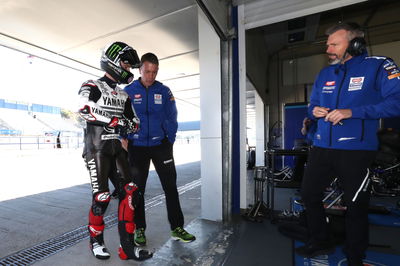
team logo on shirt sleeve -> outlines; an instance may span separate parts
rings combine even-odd
[[[335,88],[335,81],[326,81],[322,89],[322,93],[333,93],[333,91]]]
[[[400,74],[400,73],[393,73],[395,74],[390,74],[388,77],[389,80],[397,77],[399,80]]]
[[[388,77],[389,80],[397,77],[399,80],[400,75],[400,71],[396,66],[395,68],[388,70],[387,69]]]
[[[383,67],[387,73],[388,76],[387,76],[389,80],[393,79],[395,78],[400,79],[400,71],[396,64],[390,59],[387,59],[385,65],[384,63]]]
[[[364,81],[364,77],[351,77],[350,80],[348,90],[349,91],[361,90],[362,88],[362,86]]]
[[[170,99],[170,101],[175,101],[175,99],[170,89],[168,92]]]

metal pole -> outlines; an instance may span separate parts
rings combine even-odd
[[[228,223],[231,219],[232,213],[232,156],[232,134],[231,136],[232,128],[232,90],[231,79],[232,67],[230,61],[232,50],[230,41],[221,41],[221,88],[222,122],[222,164],[223,162],[222,171],[222,194],[223,198],[222,202],[223,214],[223,221]]]

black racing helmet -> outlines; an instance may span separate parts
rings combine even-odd
[[[102,54],[101,61],[101,68],[106,72],[112,76],[118,83],[123,84],[129,84],[133,79],[133,75],[131,72],[127,71],[121,67],[120,62],[128,63],[134,68],[138,68],[140,65],[140,61],[136,51],[133,48],[122,42],[115,42],[105,47],[105,48]]]

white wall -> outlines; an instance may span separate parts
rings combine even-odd
[[[215,221],[222,221],[222,162],[221,101],[221,63],[220,40],[207,18],[199,8],[198,15],[199,39],[200,89],[201,132],[200,136],[201,140],[201,179],[202,183],[201,190],[201,212],[202,218]]]
[[[396,41],[396,42],[387,43],[374,46],[371,47],[372,53],[370,53],[370,54],[378,56],[384,56],[392,58],[397,64],[398,66],[400,63],[400,53],[399,49],[400,45],[400,41]]]
[[[278,80],[278,66],[276,57],[272,57],[268,75],[269,81],[269,88],[268,103],[270,106],[270,120],[272,124],[279,119],[277,118],[282,116],[281,112],[282,104],[296,102],[304,102],[304,85],[307,84],[308,91],[307,100],[309,100],[313,83],[320,70],[327,65],[327,57],[324,53],[311,56],[282,61],[282,67],[281,76]],[[398,47],[400,47],[400,41],[399,41],[376,45],[369,48],[369,51],[372,50],[371,55],[391,57],[398,65],[400,62],[400,53]]]
[[[301,84],[312,84],[320,70],[327,65],[327,56],[323,54],[316,55],[289,60],[284,60],[282,68],[283,78],[282,80],[283,86],[291,86]],[[370,52],[372,49],[372,53],[369,52],[370,55],[383,56],[389,57],[395,60],[398,65],[400,62],[400,54],[399,49],[400,45],[400,41],[396,41],[398,42],[393,42],[382,44],[372,46],[369,50]]]
[[[264,156],[265,143],[266,139],[265,138],[265,127],[267,124],[265,120],[264,114],[265,112],[265,107],[263,102],[261,98],[258,94],[259,93],[255,92],[255,96],[256,116],[256,166],[264,166],[265,164],[265,154]]]

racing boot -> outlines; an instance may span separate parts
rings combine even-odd
[[[99,259],[107,259],[111,256],[104,244],[103,233],[105,227],[103,219],[103,216],[109,203],[110,199],[110,194],[108,191],[96,193],[93,197],[92,207],[90,208],[89,215],[89,222],[88,229],[90,237],[90,247],[94,256]]]
[[[105,260],[110,258],[110,254],[105,246],[102,232],[101,234],[100,234],[96,236],[90,236],[90,247],[94,256],[98,259]]]
[[[133,259],[138,261],[142,261],[151,258],[154,254],[137,246],[134,242],[134,230],[135,224],[124,221],[120,221],[118,224],[118,228],[120,237],[120,246],[118,252],[120,259],[124,260]]]
[[[118,214],[118,229],[120,237],[120,241],[119,256],[122,260],[132,259],[140,261],[148,259],[152,257],[154,254],[146,250],[143,250],[136,246],[134,242],[135,223],[134,222],[134,210],[137,205],[138,195],[137,186],[132,182],[125,185],[122,190],[121,199],[119,203]]]

